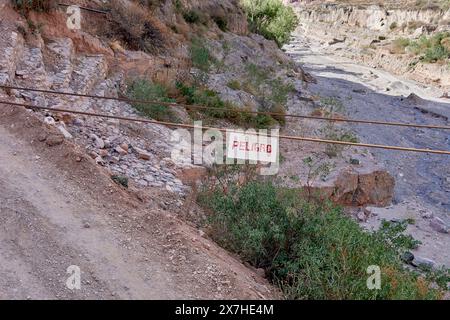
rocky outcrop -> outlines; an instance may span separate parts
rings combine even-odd
[[[170,154],[169,136],[171,131],[166,127],[152,124],[137,125],[111,120],[48,112],[37,112],[38,116],[49,126],[54,126],[61,134],[42,138],[50,147],[60,144],[67,138],[83,146],[97,163],[106,167],[114,174],[130,177],[138,187],[143,188],[150,186],[160,187],[176,193],[182,193],[184,189],[182,182],[176,178],[177,172],[167,164],[167,158]],[[102,54],[88,55],[75,52],[71,38],[55,38],[46,42],[39,38],[31,44],[25,43],[20,33],[3,28],[0,37],[0,76],[3,84],[43,89],[55,89],[61,91],[98,95],[118,96],[122,81],[120,73],[111,72],[107,60]],[[53,95],[10,89],[8,99],[37,105],[127,116],[139,116],[130,104],[112,100],[105,101],[78,97]],[[126,148],[132,146],[133,152],[118,152],[119,148]],[[151,145],[146,141],[152,141]]]
[[[382,169],[373,170],[349,168],[349,169],[341,171],[333,178],[324,182],[318,182],[311,186],[304,186],[303,190],[309,194],[324,200],[328,199],[338,204],[349,206],[365,206],[369,205],[383,207],[391,204],[393,197],[395,184],[395,180],[389,173]]]

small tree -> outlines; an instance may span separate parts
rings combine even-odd
[[[251,31],[262,35],[267,39],[276,41],[280,47],[284,44],[288,42],[291,32],[294,31],[298,24],[298,19],[292,8],[287,6],[280,0],[241,0],[242,6],[247,15]]]

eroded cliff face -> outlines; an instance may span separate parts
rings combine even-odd
[[[400,53],[394,53],[392,49],[392,43],[400,38],[416,40],[423,36],[430,37],[437,33],[450,31],[450,9],[446,10],[439,8],[411,8],[407,7],[387,9],[377,5],[366,6],[329,4],[319,1],[308,4],[295,2],[291,4],[300,18],[299,32],[321,43],[336,55],[341,55],[362,62],[372,67],[381,68],[398,75],[403,75],[408,78],[427,84],[432,84],[440,87],[445,91],[450,90],[450,65],[447,60],[436,63],[430,63],[422,62],[419,57],[408,52]]]
[[[297,7],[297,12],[302,20],[311,20],[328,23],[336,26],[344,24],[349,26],[368,29],[375,31],[389,31],[391,27],[394,23],[400,26],[404,24],[419,22],[430,25],[435,25],[440,29],[448,29],[448,23],[450,19],[450,10],[432,9],[386,9],[377,5],[369,6],[365,8],[351,6],[330,4],[323,4],[307,7]]]

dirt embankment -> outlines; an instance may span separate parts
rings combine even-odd
[[[15,298],[50,299],[58,298],[147,299],[201,298],[256,299],[273,298],[277,296],[266,281],[211,242],[201,237],[197,231],[180,221],[170,212],[146,206],[133,191],[127,191],[113,183],[108,174],[101,168],[79,147],[60,138],[60,132],[44,124],[28,111],[2,105],[0,116],[0,184],[2,192],[0,204],[0,298],[7,299]],[[71,264],[81,267],[81,290],[70,291],[65,284],[70,275],[66,271]]]

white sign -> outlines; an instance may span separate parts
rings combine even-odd
[[[234,159],[251,160],[255,161],[276,163],[277,161],[279,138],[277,137],[270,137],[266,134],[258,134],[253,130],[249,130],[246,132],[227,132],[227,157]]]
[[[68,7],[66,12],[69,16],[66,23],[69,30],[80,30],[81,28],[81,11],[79,7],[75,5],[73,5]]]

